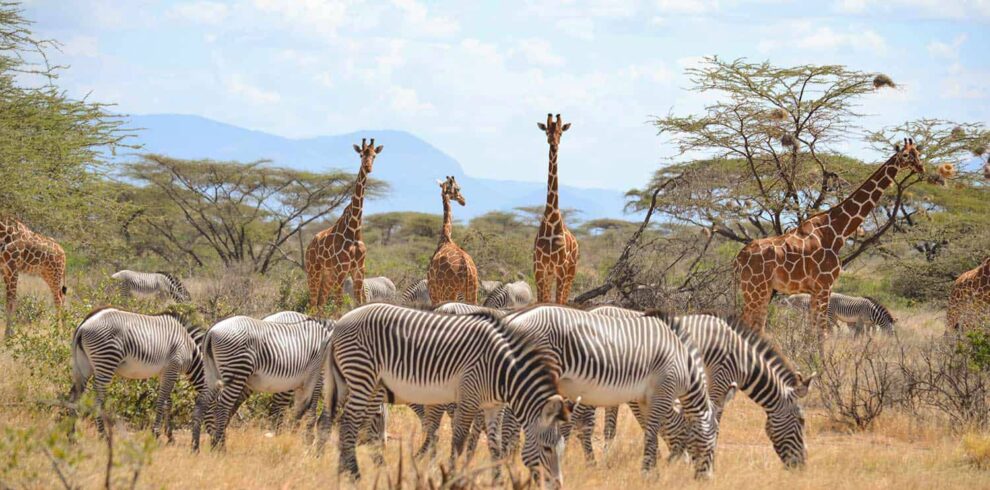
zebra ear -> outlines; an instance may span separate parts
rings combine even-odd
[[[570,410],[567,404],[561,395],[554,395],[549,398],[544,406],[542,413],[544,419],[549,423],[555,421],[570,422]]]

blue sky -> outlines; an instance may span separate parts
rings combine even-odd
[[[648,123],[650,115],[697,112],[708,96],[688,91],[683,71],[705,55],[770,61],[776,64],[833,63],[889,74],[901,87],[863,98],[864,126],[874,128],[925,116],[986,123],[990,115],[990,0],[841,0],[837,1],[707,0],[486,2],[398,0],[389,2],[294,0],[176,1],[33,0],[23,5],[39,33],[64,43],[55,61],[71,66],[59,82],[70,94],[118,104],[122,113],[194,113],[236,125],[292,137],[343,133],[361,129],[399,129],[413,132],[458,159],[469,174],[482,177],[545,181],[546,140],[535,125],[551,111],[574,123],[562,142],[561,180],[571,185],[625,189],[642,185],[673,151]],[[849,140],[843,149],[868,159],[877,158],[859,140]]]

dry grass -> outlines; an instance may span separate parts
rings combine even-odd
[[[564,466],[565,483],[568,488],[612,488],[652,486],[703,488],[990,488],[990,472],[986,471],[990,445],[986,434],[955,436],[937,424],[918,421],[898,411],[885,412],[870,431],[854,432],[830,422],[813,391],[806,410],[809,460],[805,470],[785,471],[763,432],[765,418],[761,409],[740,394],[726,409],[717,454],[715,480],[708,482],[694,482],[691,468],[686,463],[660,464],[656,473],[641,475],[642,433],[626,409],[620,414],[619,438],[606,458],[602,458],[598,440],[599,465],[586,464],[577,441],[570,440]],[[156,447],[150,454],[150,463],[141,471],[138,488],[349,488],[353,485],[338,479],[335,440],[321,459],[303,444],[303,435],[293,431],[267,437],[263,422],[242,424],[231,428],[226,453],[189,453],[189,431],[177,431],[177,445]],[[26,403],[52,394],[35,388],[52,383],[32,378],[31,373],[0,347],[0,434],[2,438],[27,427],[42,435],[55,430],[57,416]],[[13,469],[5,470],[7,455],[0,457],[0,483],[17,488],[56,488],[60,486],[48,460],[37,450],[21,456]],[[102,487],[106,450],[90,421],[81,422],[77,448],[82,458],[70,478],[84,488]],[[388,428],[391,438],[386,452],[387,472],[394,481],[401,450],[405,450],[406,479],[410,478],[408,449],[421,441],[416,418],[406,407],[394,407]],[[942,321],[938,313],[922,311],[899,311],[903,338],[921,341],[927,334],[938,332]],[[365,478],[356,488],[384,487],[387,474],[373,466],[368,448],[361,448],[358,455]],[[144,437],[144,432],[118,425],[116,431],[121,449]],[[449,431],[445,422],[441,433],[440,462],[449,452]],[[115,479],[123,485],[132,475],[126,463],[115,469]],[[473,465],[488,465],[487,451],[481,447]],[[489,473],[479,474],[478,483],[489,484]],[[516,474],[524,474],[520,461],[512,462]],[[436,478],[440,473],[435,465],[429,470]],[[10,450],[0,443],[0,452]]]

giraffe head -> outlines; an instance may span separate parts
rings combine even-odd
[[[916,172],[924,174],[925,170],[921,161],[920,152],[912,138],[904,138],[904,147],[895,146],[895,150],[898,155],[898,163],[900,168],[909,168]]]
[[[571,124],[569,123],[563,124],[560,114],[556,114],[556,121],[553,120],[552,114],[548,114],[546,123],[538,123],[538,128],[546,133],[548,142],[551,145],[559,145],[562,133],[568,130]]]
[[[361,163],[362,167],[365,171],[371,173],[374,161],[377,155],[383,151],[383,146],[379,145],[376,149],[374,137],[370,139],[370,144],[367,143],[365,138],[362,138],[362,142],[360,148],[357,144],[353,145],[354,150],[361,156]]]
[[[445,181],[443,180],[438,180],[437,182],[441,189],[441,193],[445,198],[456,201],[463,207],[466,203],[464,198],[460,192],[460,188],[453,176],[448,176]]]

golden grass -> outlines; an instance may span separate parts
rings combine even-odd
[[[970,434],[961,438],[936,425],[893,410],[885,412],[869,432],[854,432],[834,424],[816,402],[814,388],[806,403],[808,462],[804,470],[785,471],[764,433],[765,418],[760,408],[740,394],[726,408],[717,452],[715,480],[694,482],[692,468],[684,462],[665,464],[665,446],[656,473],[641,474],[642,433],[627,410],[622,409],[617,440],[606,458],[601,455],[601,440],[596,440],[597,466],[585,463],[578,441],[570,440],[563,467],[566,488],[630,488],[653,487],[725,489],[756,488],[818,488],[853,489],[990,488],[990,437],[986,434]],[[265,426],[253,423],[236,425],[229,430],[227,452],[192,454],[189,450],[189,431],[177,431],[177,444],[154,449],[138,480],[138,488],[372,488],[376,481],[383,487],[388,473],[394,481],[402,450],[407,480],[410,476],[408,451],[421,442],[417,419],[407,407],[393,407],[389,423],[390,442],[386,450],[387,470],[378,469],[372,464],[369,448],[359,448],[359,460],[365,478],[356,486],[338,478],[335,438],[323,457],[316,457],[303,441],[302,433],[291,431],[268,437]],[[20,429],[31,428],[39,435],[54,431],[57,416],[47,410],[37,410],[26,403],[51,396],[51,382],[31,378],[31,373],[0,347],[0,438]],[[37,450],[19,458],[15,468],[3,473],[10,454],[0,454],[0,483],[19,488],[56,488],[60,486],[48,460]],[[107,452],[91,421],[81,421],[77,447],[83,457],[71,477],[84,488],[102,487]],[[941,327],[941,315],[923,311],[902,311],[897,313],[906,327],[901,335],[919,339]],[[126,448],[147,433],[119,425],[116,429],[119,455],[127,461]],[[445,421],[440,438],[439,461],[445,462],[449,451],[449,430]],[[128,484],[131,474],[126,464],[114,470],[115,481]],[[489,464],[483,440],[473,465],[477,467]],[[512,464],[517,475],[525,474],[518,458]],[[488,472],[477,477],[480,484],[491,482]],[[436,478],[440,471],[434,466],[429,470]],[[430,462],[421,462],[418,466],[426,469]]]

